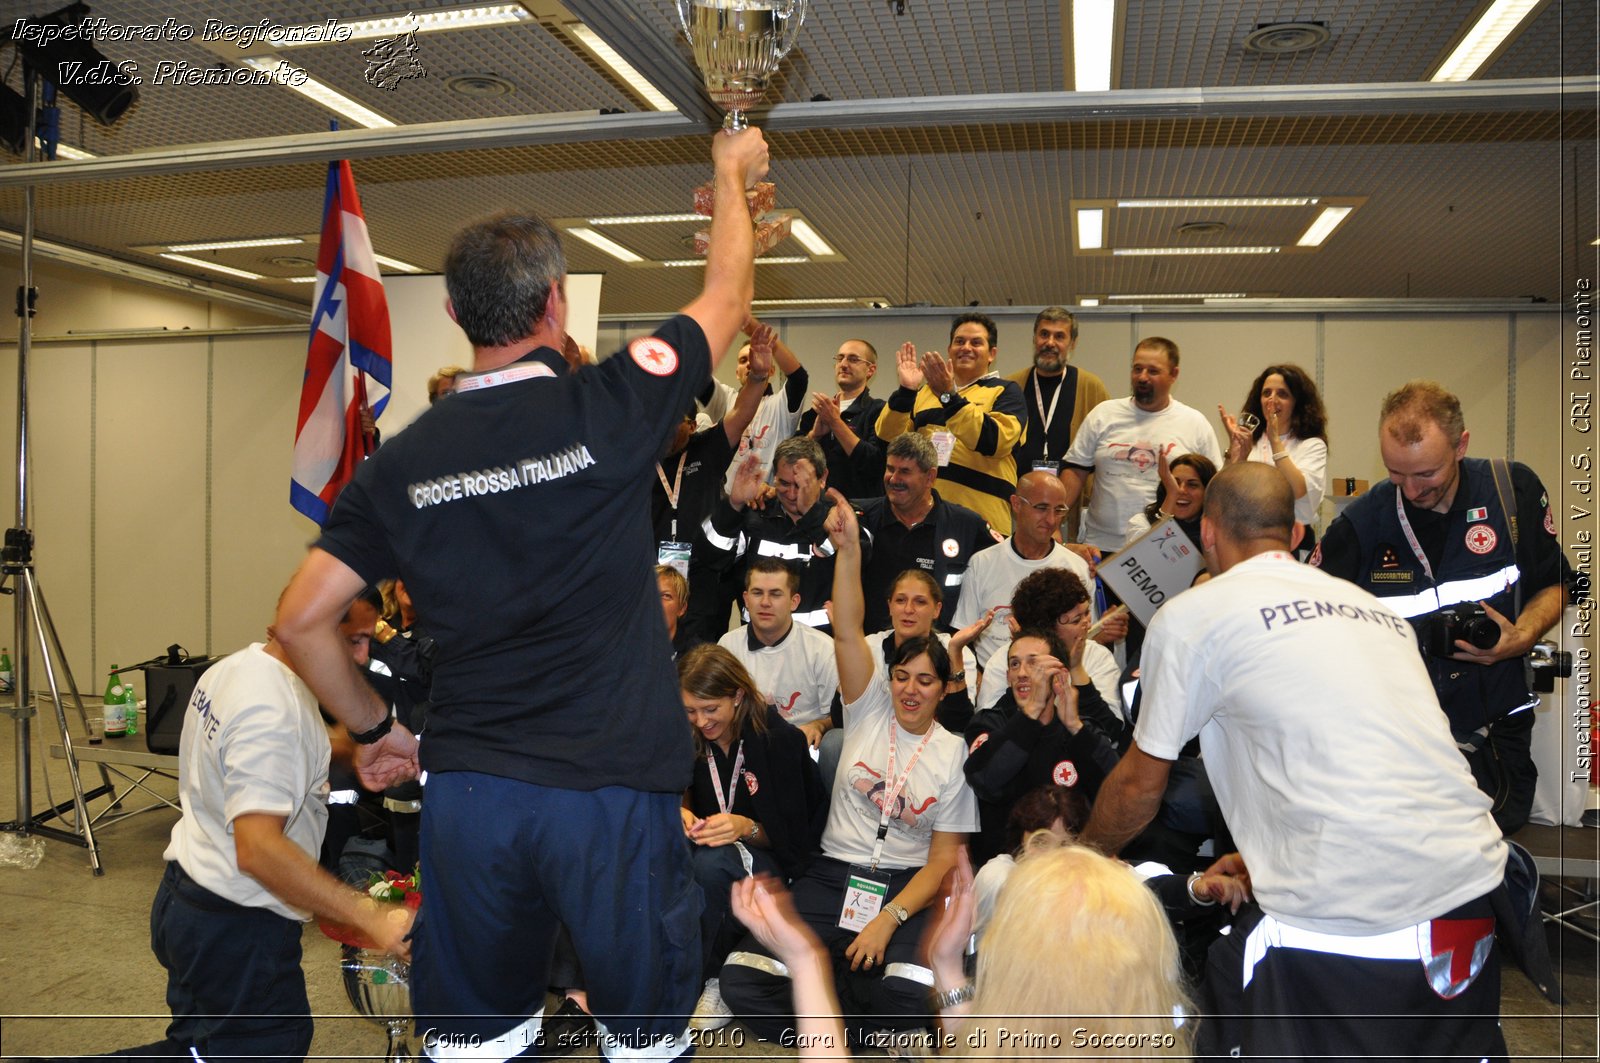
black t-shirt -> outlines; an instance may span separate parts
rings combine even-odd
[[[655,538],[659,541],[693,542],[700,533],[701,525],[721,497],[724,475],[735,454],[724,427],[720,423],[693,434],[681,452],[659,461],[659,475],[654,476],[651,494],[651,515]],[[670,505],[667,492],[660,481],[663,476],[668,486],[677,486],[680,458],[682,466],[682,481],[676,509]],[[672,530],[676,519],[676,535]]]
[[[317,544],[370,582],[395,575],[404,579],[425,631],[437,644],[429,726],[420,757],[427,771],[470,770],[580,791],[618,785],[649,792],[683,792],[692,774],[692,740],[684,718],[653,570],[657,554],[646,509],[659,445],[709,375],[709,352],[699,324],[682,315],[601,363],[568,375],[560,353],[543,347],[517,362],[537,376],[464,392],[430,408],[363,465],[342,493]]]

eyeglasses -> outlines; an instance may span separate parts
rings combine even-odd
[[[853,366],[864,366],[870,364],[869,360],[860,357],[853,354],[835,354],[832,360],[835,365],[843,364]]]
[[[1044,502],[1035,503],[1018,496],[1029,507],[1041,515],[1052,515],[1063,518],[1069,513],[1069,507],[1062,505],[1052,506]]]

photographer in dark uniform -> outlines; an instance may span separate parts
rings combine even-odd
[[[1413,380],[1385,398],[1380,417],[1380,449],[1390,477],[1353,503],[1331,526],[1309,563],[1364,587],[1413,623],[1441,706],[1481,788],[1493,798],[1495,821],[1508,836],[1527,823],[1537,774],[1529,748],[1538,696],[1530,691],[1524,663],[1534,644],[1558,621],[1565,603],[1562,559],[1548,497],[1535,472],[1520,464],[1465,457],[1468,441],[1459,399],[1434,382]]]

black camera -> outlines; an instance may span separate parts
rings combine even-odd
[[[1460,639],[1480,649],[1489,649],[1500,641],[1501,631],[1497,622],[1486,614],[1479,603],[1464,603],[1442,609],[1428,616],[1420,631],[1424,648],[1428,653],[1446,658],[1460,651],[1454,643]]]
[[[1543,693],[1553,692],[1555,678],[1569,678],[1572,674],[1572,653],[1559,650],[1556,643],[1546,640],[1534,644],[1526,658],[1531,690]]]

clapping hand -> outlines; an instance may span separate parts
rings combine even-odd
[[[1225,456],[1225,462],[1230,463],[1245,460],[1254,444],[1252,433],[1240,425],[1235,417],[1219,404],[1218,409],[1220,418],[1229,437],[1229,444]]]
[[[921,364],[923,377],[930,390],[936,395],[942,395],[953,390],[953,378],[950,364],[942,355],[935,351],[929,351],[923,355]]]
[[[924,383],[924,373],[918,361],[915,345],[908,341],[902,344],[897,354],[896,370],[899,386],[914,391],[920,389]]]

